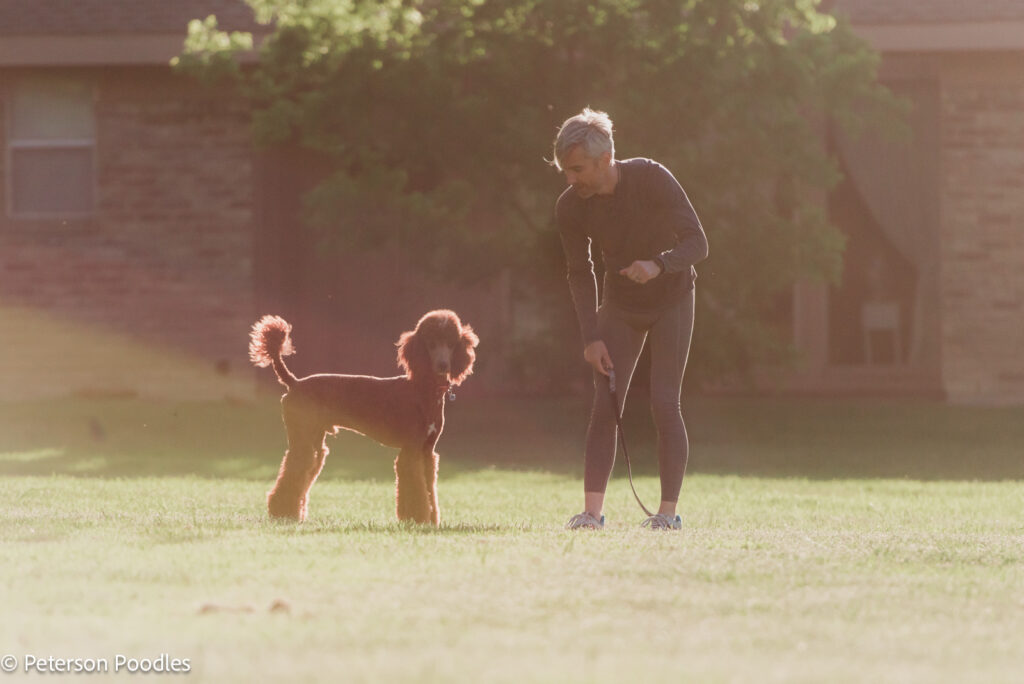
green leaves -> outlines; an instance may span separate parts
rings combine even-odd
[[[712,257],[699,267],[701,288],[717,302],[702,301],[701,324],[725,337],[701,342],[732,350],[732,367],[787,357],[784,338],[771,333],[774,303],[798,278],[838,276],[843,240],[821,208],[821,198],[839,177],[824,145],[824,121],[837,121],[846,128],[899,121],[900,106],[874,79],[878,60],[845,24],[817,11],[818,0],[415,0],[249,0],[260,21],[272,26],[254,66],[239,69],[234,60],[252,46],[251,37],[217,31],[215,19],[194,23],[178,66],[205,79],[231,79],[252,104],[254,137],[264,145],[294,144],[320,152],[335,171],[306,199],[307,215],[334,243],[354,245],[403,244],[437,275],[447,277],[470,254],[477,269],[457,269],[463,278],[489,276],[505,266],[530,274],[537,292],[563,288],[560,262],[550,259],[554,201],[565,182],[543,162],[560,122],[586,105],[609,111],[616,123],[618,157],[649,156],[667,165],[687,190],[709,234]],[[573,334],[558,327],[558,313],[536,312],[552,335]]]
[[[251,33],[243,32],[225,32],[218,29],[217,19],[213,14],[204,20],[194,19],[189,24],[182,55],[172,58],[170,63],[173,68],[192,75],[209,84],[238,77],[237,55],[253,48],[253,38]]]

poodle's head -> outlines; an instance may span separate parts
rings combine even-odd
[[[432,378],[437,387],[457,386],[472,373],[475,356],[475,348],[480,341],[470,326],[462,324],[458,316],[450,310],[436,310],[423,315],[414,330],[403,333],[398,342],[398,364],[410,379],[421,381]]]

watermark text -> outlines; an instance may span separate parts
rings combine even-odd
[[[150,657],[137,657],[118,654],[111,657],[60,657],[49,655],[27,654],[20,656],[9,654],[0,656],[0,669],[4,673],[47,674],[55,673],[66,674],[124,673],[131,674],[188,674],[192,669],[191,658],[177,658],[164,653]]]

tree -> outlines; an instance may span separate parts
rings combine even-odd
[[[824,214],[822,195],[840,179],[835,161],[829,158],[821,126],[834,119],[851,128],[867,118],[896,114],[896,101],[876,81],[877,58],[844,24],[817,11],[817,0],[490,0],[246,0],[272,29],[253,67],[240,68],[236,55],[252,46],[251,37],[218,31],[215,19],[193,23],[179,68],[207,79],[233,82],[253,104],[253,132],[262,144],[289,142],[323,152],[335,171],[307,196],[308,219],[337,239],[366,246],[395,241],[423,256],[433,272],[470,281],[510,267],[549,311],[546,338],[576,355],[574,322],[564,320],[565,287],[550,282],[562,277],[563,264],[553,221],[553,202],[564,183],[544,162],[559,123],[586,105],[611,112],[616,124],[619,157],[652,156],[668,166],[686,188],[708,232],[711,256],[701,267],[695,356],[706,374],[722,374],[782,359],[791,351],[772,323],[778,300],[801,277],[837,278],[844,240]]]

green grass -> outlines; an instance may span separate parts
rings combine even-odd
[[[682,533],[651,533],[636,526],[642,517],[623,478],[612,480],[606,508],[609,524],[602,533],[566,533],[560,525],[581,506],[580,461],[587,409],[577,400],[460,400],[451,406],[441,446],[441,530],[400,525],[393,520],[392,452],[355,435],[340,435],[312,497],[307,524],[275,524],[266,519],[262,502],[285,444],[274,401],[235,405],[68,401],[0,405],[0,615],[0,654],[77,657],[190,658],[190,681],[461,681],[958,682],[1019,682],[1024,624],[1023,410],[960,408],[913,402],[848,402],[691,399],[685,409],[693,450],[680,508],[685,522]],[[658,493],[648,420],[639,406],[626,419],[641,497],[654,504]]]

